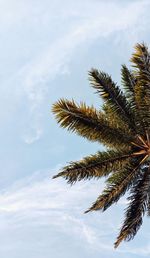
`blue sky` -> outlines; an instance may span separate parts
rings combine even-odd
[[[149,219],[145,218],[143,226],[133,241],[128,243],[123,243],[117,250],[113,250],[113,243],[117,235],[123,218],[123,214],[126,203],[125,197],[116,205],[103,214],[98,212],[85,215],[83,213],[96,198],[103,188],[104,180],[98,181],[81,182],[71,188],[62,179],[51,180],[52,175],[56,174],[61,167],[71,160],[77,160],[89,154],[102,150],[102,146],[85,140],[60,128],[56,122],[51,112],[51,105],[61,97],[69,99],[73,98],[78,102],[83,101],[98,108],[102,103],[89,86],[87,73],[91,67],[95,67],[111,74],[114,80],[120,83],[120,65],[124,63],[129,64],[129,59],[135,44],[143,41],[150,45],[150,1],[133,1],[63,0],[4,0],[0,0],[0,114],[1,126],[0,165],[1,169],[0,186],[0,254],[2,258],[45,258],[96,257],[108,258],[113,257],[119,258],[150,257],[150,246]]]

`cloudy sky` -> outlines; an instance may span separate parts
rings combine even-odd
[[[0,136],[1,140],[0,151],[0,165],[1,169],[0,186],[0,257],[5,258],[60,258],[81,257],[126,258],[150,257],[150,236],[149,229],[150,221],[146,217],[140,231],[132,242],[122,244],[116,251],[112,247],[120,227],[126,202],[124,198],[116,205],[103,214],[98,212],[85,215],[83,213],[92,203],[103,188],[103,181],[97,181],[81,182],[71,187],[62,179],[52,180],[51,177],[58,172],[61,167],[71,160],[77,160],[89,154],[102,150],[102,146],[95,143],[91,143],[60,128],[56,122],[51,111],[51,105],[61,97],[83,101],[90,105],[94,104],[98,108],[101,103],[98,97],[94,94],[88,82],[87,73],[91,67],[103,70],[111,74],[114,80],[120,82],[120,65],[125,63],[130,66],[128,61],[133,50],[133,46],[138,42],[145,42],[150,46],[150,1],[142,0],[124,1],[82,0],[0,0],[0,115],[1,125]]]

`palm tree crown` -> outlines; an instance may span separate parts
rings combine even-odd
[[[114,203],[118,201],[123,194],[128,190],[130,191],[128,199],[129,203],[125,213],[125,219],[119,234],[115,243],[115,248],[119,245],[122,240],[130,240],[135,236],[142,223],[143,216],[146,212],[150,216],[150,54],[146,45],[144,43],[135,45],[135,50],[131,58],[133,70],[129,70],[125,65],[122,65],[121,71],[123,91],[116,85],[108,74],[93,68],[89,73],[89,79],[92,86],[103,100],[103,105],[101,110],[96,110],[93,106],[89,107],[84,103],[76,104],[74,100],[70,101],[65,99],[61,99],[53,105],[52,110],[59,124],[71,131],[75,132],[79,135],[84,137],[91,141],[97,141],[101,143],[106,147],[106,151],[98,152],[94,155],[88,156],[77,162],[71,162],[66,166],[56,175],[52,178],[63,177],[71,184],[81,180],[95,178],[106,177],[106,187],[98,198],[86,212],[100,210],[104,211]]]

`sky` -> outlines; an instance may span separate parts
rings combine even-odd
[[[52,180],[52,176],[58,173],[59,169],[71,161],[75,161],[103,149],[102,145],[90,142],[61,128],[56,122],[51,110],[52,104],[60,98],[73,99],[78,102],[82,101],[99,108],[102,102],[94,93],[88,82],[88,72],[92,67],[97,68],[110,74],[120,86],[120,68],[122,63],[130,66],[129,60],[135,44],[145,42],[150,47],[150,1],[143,0],[123,1],[81,0],[0,0],[0,119],[1,123],[0,136],[1,141],[0,150],[0,165],[1,169],[0,186],[0,257],[5,258],[71,258],[81,257],[126,258],[150,257],[150,246],[149,219],[145,218],[141,229],[133,241],[123,243],[116,251],[112,246],[118,234],[126,205],[126,199],[122,198],[118,203],[104,213],[96,212],[84,214],[85,211],[102,191],[104,184],[104,180],[96,181],[80,182],[71,187],[62,179]]]

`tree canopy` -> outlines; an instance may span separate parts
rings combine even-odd
[[[70,162],[68,166],[63,167],[59,173],[52,178],[62,177],[66,179],[68,183],[72,185],[78,181],[87,179],[106,177],[106,187],[89,209],[85,213],[99,210],[104,211],[119,200],[127,191],[129,191],[128,204],[125,213],[125,218],[119,234],[115,243],[115,249],[119,245],[122,240],[129,240],[134,238],[142,223],[144,214],[150,215],[150,54],[146,45],[142,43],[136,45],[131,58],[131,70],[126,67],[126,65],[122,65],[121,70],[121,77],[123,90],[112,80],[111,76],[104,72],[93,68],[89,72],[89,80],[91,85],[103,101],[102,110],[96,110],[94,106],[88,107],[83,101],[79,104],[73,100],[61,99],[53,104],[52,111],[55,115],[56,119],[60,126],[69,130],[91,141],[95,141],[101,143],[106,147],[106,151],[99,151],[95,154],[89,156],[75,162]]]

